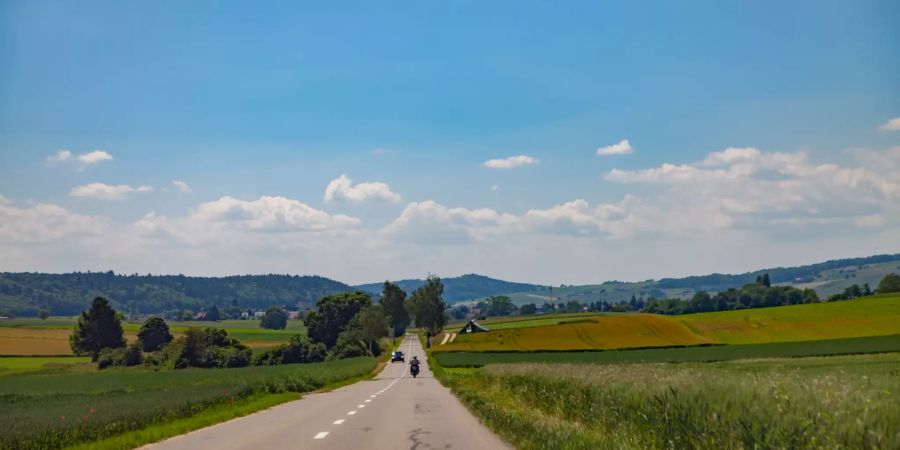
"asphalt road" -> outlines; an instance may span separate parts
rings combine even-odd
[[[267,410],[172,438],[146,447],[152,449],[364,449],[504,449],[510,447],[484,426],[445,388],[434,378],[427,366],[421,344],[414,336],[407,336],[401,345],[408,358],[416,354],[422,362],[420,374],[415,380],[409,373],[408,364],[390,363],[375,379],[356,383],[330,392],[305,395],[302,399],[277,406]]]

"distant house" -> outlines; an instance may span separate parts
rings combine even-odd
[[[300,318],[300,312],[298,311],[287,311],[287,316],[288,320],[296,320]]]
[[[203,321],[207,320],[207,314],[209,314],[205,311],[201,311],[201,312],[196,313],[193,318],[193,320],[198,321]]]
[[[253,313],[254,317],[254,318],[259,319],[263,318],[265,315],[265,311],[257,311]]]
[[[241,318],[244,319],[249,319],[250,315],[250,313],[246,311],[245,311],[241,313]]]
[[[466,323],[466,324],[459,332],[459,334],[470,333],[482,332],[486,332],[490,331],[489,329],[484,327],[480,325],[473,319]]]

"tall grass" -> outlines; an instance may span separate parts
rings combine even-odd
[[[811,358],[801,360],[690,364],[594,365],[560,365],[526,364],[494,365],[478,370],[446,370],[443,376],[452,389],[491,427],[520,448],[731,448],[900,448],[900,354],[843,357]]]
[[[226,369],[192,369],[158,372],[125,370],[86,374],[40,375],[13,375],[5,377],[0,385],[0,449],[58,448],[115,436],[122,433],[192,415],[209,407],[237,401],[255,393],[306,392],[341,380],[363,375],[373,370],[377,361],[373,358],[356,358],[324,363]]]

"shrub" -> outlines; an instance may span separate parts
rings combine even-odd
[[[173,341],[165,350],[169,366],[176,369],[192,367],[210,368],[217,367],[239,367],[248,365],[250,360],[250,350],[235,339],[228,338],[226,330],[211,328],[200,329],[191,328],[186,331],[185,335]]]
[[[139,342],[126,347],[114,348],[106,348],[101,351],[97,359],[98,368],[103,369],[114,366],[133,366],[141,364],[143,357]]]
[[[142,345],[144,350],[150,352],[157,351],[167,344],[172,341],[173,337],[170,332],[169,328],[165,321],[159,317],[151,317],[145,321],[138,333],[138,340]]]
[[[311,342],[305,337],[300,335],[296,335],[291,338],[290,342],[258,353],[253,359],[253,365],[261,366],[270,365],[320,362],[325,360],[326,354],[326,349],[324,344]]]

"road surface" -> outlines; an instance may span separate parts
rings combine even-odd
[[[434,378],[427,366],[421,344],[415,336],[406,336],[400,348],[410,358],[415,354],[422,362],[420,374],[415,380],[409,373],[407,363],[391,363],[373,380],[363,381],[326,393],[306,394],[302,399],[290,402],[253,414],[179,436],[144,447],[156,450],[183,449],[398,449],[505,449],[510,447],[484,426],[445,388]]]

